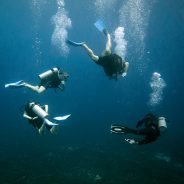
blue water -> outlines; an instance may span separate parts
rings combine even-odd
[[[60,48],[52,44],[51,38],[55,28],[52,19],[58,9],[57,1],[35,0],[19,0],[15,2],[11,0],[0,0],[0,65],[1,75],[0,82],[1,86],[0,97],[1,123],[0,136],[0,184],[16,184],[37,184],[46,183],[53,184],[102,183],[106,184],[139,183],[161,184],[165,183],[180,184],[184,182],[184,154],[183,131],[184,75],[184,51],[184,0],[174,0],[156,1],[146,9],[136,10],[143,12],[140,17],[121,19],[119,15],[122,5],[135,14],[135,9],[125,4],[131,0],[108,0],[113,5],[108,9],[98,10],[93,1],[85,0],[74,1],[70,0],[66,1],[64,8],[68,12],[67,16],[72,20],[72,28],[67,29],[68,37],[78,41],[86,41],[94,49],[95,53],[100,54],[104,48],[105,40],[104,36],[96,30],[93,24],[99,17],[103,19],[111,33],[119,26],[124,26],[127,45],[125,59],[129,61],[130,67],[127,77],[121,79],[117,81],[109,80],[105,75],[102,68],[92,62],[82,48],[69,47],[69,53],[65,54]],[[131,127],[149,111],[165,116],[170,120],[167,133],[151,144],[142,146],[135,146],[127,144],[122,140],[126,137],[110,134],[110,127],[111,123],[125,124]],[[28,100],[33,100],[43,104],[48,104],[51,116],[72,113],[70,118],[61,124],[58,136],[52,136],[48,134],[41,136],[28,123],[22,116],[23,106]],[[65,92],[57,93],[50,89],[39,95],[25,89],[10,90],[3,87],[5,83],[17,81],[22,79],[36,85],[39,81],[37,75],[55,66],[60,66],[71,75],[67,82]],[[161,74],[167,86],[163,89],[162,100],[154,107],[150,107],[148,103],[151,90],[149,84],[151,74],[156,71]],[[136,0],[133,5],[137,3],[146,6],[146,0]],[[145,39],[140,39],[142,35]]]

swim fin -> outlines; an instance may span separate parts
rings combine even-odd
[[[106,27],[104,23],[100,18],[99,20],[97,20],[94,24],[95,26],[98,30],[106,35],[107,35],[108,32],[107,31]]]
[[[66,120],[69,116],[70,118],[71,114],[68,115],[55,117],[52,119],[59,121]]]
[[[73,46],[81,46],[86,42],[75,42],[71,40],[67,40],[66,43]]]
[[[47,119],[44,119],[44,123],[45,123],[50,126],[57,126],[59,124],[53,123]]]
[[[19,88],[24,86],[25,84],[26,83],[22,80],[18,81],[14,83],[5,84],[5,88]]]
[[[134,131],[134,130],[124,126],[118,125],[111,125],[111,133],[121,134],[128,133],[133,133]]]

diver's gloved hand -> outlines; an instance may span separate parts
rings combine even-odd
[[[138,144],[138,142],[133,139],[126,139],[124,140],[130,144]]]
[[[123,74],[122,72],[122,77],[124,77],[128,74],[125,72]]]
[[[34,120],[38,119],[38,116],[34,117],[31,119]]]

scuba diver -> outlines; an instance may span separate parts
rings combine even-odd
[[[38,76],[40,80],[40,81],[39,85],[35,86],[32,85],[27,83],[22,80],[14,83],[6,84],[5,83],[5,88],[16,88],[25,87],[35,92],[40,93],[44,92],[47,88],[50,88],[59,89],[63,91],[65,87],[65,83],[67,80],[69,76],[67,72],[65,72],[61,71],[61,69],[57,67],[55,67],[39,75]]]
[[[53,135],[56,135],[58,132],[58,126],[59,124],[51,122],[48,118],[49,114],[48,113],[48,105],[41,106],[41,105],[34,102],[28,102],[27,104],[26,102],[25,109],[23,115],[24,118],[28,119],[29,123],[35,128],[38,130],[39,134],[44,134],[46,129]],[[53,119],[58,121],[67,119],[70,115],[66,115],[64,116],[54,117]]]
[[[136,124],[136,129],[132,129],[125,126],[117,125],[111,125],[111,133],[120,134],[129,134],[140,135],[144,136],[144,139],[140,140],[132,139],[126,139],[124,140],[130,144],[136,144],[141,145],[150,143],[156,141],[161,134],[166,131],[167,127],[166,121],[167,123],[168,119],[167,121],[165,117],[157,117],[151,113],[148,113],[142,120],[138,121],[137,126]],[[141,125],[145,127],[140,129]]]
[[[108,79],[113,79],[117,80],[119,76],[125,77],[127,74],[129,63],[123,60],[120,56],[116,54],[111,52],[111,46],[112,48],[111,41],[111,37],[109,33],[106,29],[104,23],[100,20],[99,20],[94,24],[99,31],[104,33],[106,37],[107,41],[106,42],[106,46],[104,51],[102,55],[100,56],[95,55],[91,49],[89,48],[85,42],[82,42],[78,43],[70,40],[66,40],[69,45],[76,46],[82,46],[86,51],[92,60],[97,64],[103,67],[105,74],[110,78]]]

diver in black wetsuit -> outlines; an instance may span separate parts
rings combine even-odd
[[[123,77],[127,75],[128,66],[128,62],[123,61],[121,57],[116,54],[111,54],[107,55],[99,56],[99,59],[97,61],[93,60],[99,65],[102,66],[106,75],[111,79],[118,79],[118,76],[123,76]]]
[[[166,123],[166,119],[163,117],[157,117],[151,113],[148,113],[143,119],[139,121],[138,122],[136,126],[137,129],[132,129],[124,126],[116,125],[111,125],[111,131],[112,133],[121,134],[127,133],[136,135],[140,135],[145,136],[144,139],[140,140],[130,139],[126,139],[124,140],[131,144],[136,144],[140,145],[147,144],[153,142],[157,140],[161,133],[165,131],[167,127]],[[140,129],[139,128],[144,125],[144,128]]]
[[[109,33],[106,29],[106,28],[102,26],[100,31],[104,33],[106,37],[107,41],[106,42],[106,46],[104,51],[102,55],[100,56],[95,55],[91,49],[89,48],[85,42],[81,42],[79,43],[69,40],[67,40],[67,43],[73,46],[81,46],[85,49],[87,53],[94,62],[99,65],[103,67],[105,74],[110,78],[108,79],[113,79],[117,80],[119,76],[125,77],[127,74],[129,63],[123,60],[120,56],[116,54],[111,52],[111,48],[112,46],[111,41],[111,37]]]

